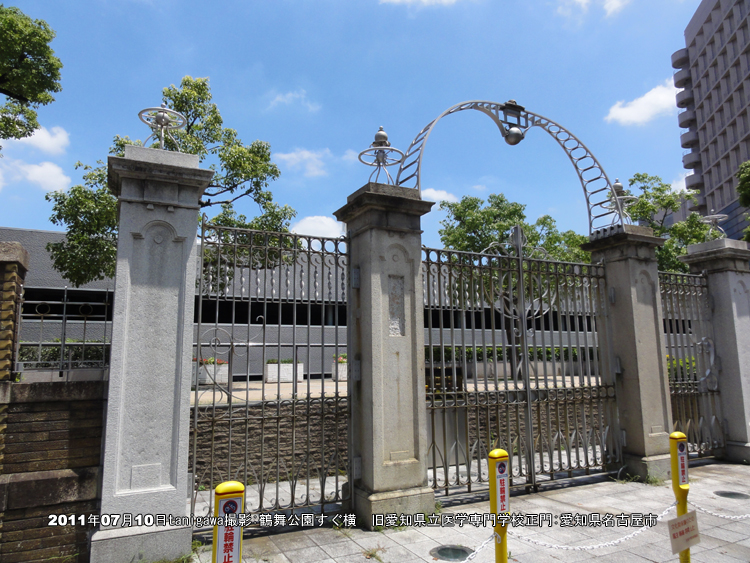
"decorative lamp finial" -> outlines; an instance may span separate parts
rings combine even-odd
[[[625,189],[617,177],[611,187],[609,201],[601,205],[603,208],[614,212],[622,216],[623,219],[632,222],[632,219],[627,209],[637,202],[638,198],[637,196],[625,195]]]
[[[187,122],[186,118],[180,113],[168,108],[164,102],[159,108],[152,107],[143,110],[138,114],[141,121],[151,128],[152,134],[148,137],[144,143],[145,146],[151,138],[159,138],[160,149],[164,149],[164,139],[165,135],[171,139],[176,144],[174,137],[170,134],[170,130],[183,128]]]
[[[390,142],[388,142],[388,135],[384,130],[383,126],[380,126],[378,131],[375,135],[375,139],[371,146],[372,147],[391,147]]]
[[[391,147],[387,134],[384,130],[383,126],[380,126],[370,147],[359,153],[358,158],[364,164],[375,167],[368,181],[372,181],[373,175],[377,183],[381,170],[385,172],[387,183],[395,184],[386,167],[400,164],[404,158],[404,153],[398,149]]]
[[[723,228],[719,226],[719,223],[727,220],[729,215],[723,214],[714,214],[715,209],[711,209],[711,215],[705,216],[700,219],[702,223],[710,225],[710,227],[705,236],[705,240],[708,241],[708,237],[714,229],[718,230],[721,234],[720,234],[719,238],[726,238],[727,235]]]

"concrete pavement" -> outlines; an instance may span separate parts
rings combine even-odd
[[[539,493],[527,494],[522,490],[514,492],[511,499],[511,512],[522,512],[533,525],[511,527],[509,531],[509,561],[538,563],[582,560],[632,563],[678,561],[678,556],[672,554],[666,521],[676,516],[674,509],[653,527],[617,545],[586,551],[573,551],[539,546],[520,538],[567,546],[588,546],[616,540],[640,529],[640,514],[660,514],[675,500],[669,482],[649,485],[637,482],[615,481],[604,474],[575,481],[543,486]],[[345,563],[381,561],[385,563],[414,563],[442,561],[430,551],[442,545],[456,545],[476,549],[491,535],[491,524],[475,526],[489,511],[488,492],[470,497],[438,497],[444,505],[439,515],[444,526],[416,526],[386,527],[381,531],[367,532],[357,528],[335,529],[328,523],[322,527],[246,529],[243,552],[244,562],[293,563]],[[690,469],[690,500],[712,512],[728,516],[750,514],[750,465],[727,464],[710,460],[693,460]],[[711,563],[750,562],[750,519],[731,520],[698,512],[698,521],[701,543],[691,549],[692,561]],[[478,563],[494,562],[494,547],[492,541],[472,559]],[[211,560],[210,546],[196,556],[197,561],[206,562]],[[598,519],[602,521],[612,514],[612,525],[590,525]],[[536,513],[540,518],[540,526],[534,523]]]

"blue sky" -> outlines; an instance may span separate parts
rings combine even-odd
[[[38,0],[12,3],[33,18],[45,19],[58,34],[52,45],[63,64],[61,93],[38,113],[43,129],[25,141],[4,141],[0,169],[0,226],[59,230],[48,221],[52,206],[43,199],[46,192],[82,183],[75,161],[92,164],[105,157],[115,134],[145,139],[150,132],[137,118],[139,110],[161,104],[162,87],[179,83],[182,76],[209,77],[213,95],[225,121],[247,143],[257,139],[269,142],[282,176],[270,186],[278,203],[292,205],[299,213],[292,226],[301,233],[335,235],[341,232],[331,213],[368,180],[370,169],[356,161],[356,154],[369,146],[379,125],[385,127],[393,146],[405,151],[421,129],[449,107],[466,100],[512,100],[567,127],[591,149],[611,178],[625,181],[638,171],[658,175],[678,188],[684,184],[670,55],[684,45],[684,30],[699,0],[286,0],[201,2],[165,0],[74,1]],[[534,127],[520,145],[507,146],[490,118],[469,110],[440,120],[425,148],[422,177],[423,199],[456,198],[503,192],[509,199],[526,204],[529,220],[549,212],[562,228],[588,234],[586,205],[578,178],[564,153],[546,133]],[[423,220],[423,243],[440,247],[438,204]],[[253,217],[258,211],[252,200],[236,204],[237,211]]]

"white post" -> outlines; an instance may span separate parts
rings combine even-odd
[[[725,443],[724,457],[732,461],[748,463],[750,459],[750,249],[747,242],[728,239],[719,239],[688,247],[688,254],[680,259],[689,265],[693,273],[707,272],[709,293],[712,303],[712,318],[715,340],[716,362],[719,367],[718,377],[720,402],[724,419]]]
[[[624,434],[623,456],[629,473],[645,480],[650,476],[666,478],[670,473],[669,434],[671,427],[671,397],[665,368],[664,339],[658,272],[655,249],[665,240],[654,236],[651,228],[625,224],[624,229],[609,236],[592,241],[581,247],[592,252],[592,263],[603,262],[608,293],[607,315],[599,345],[604,352],[603,361],[612,362],[607,368],[616,374],[616,389],[620,426]]]
[[[95,563],[114,563],[175,558],[191,552],[192,526],[149,526],[145,519],[161,515],[186,516],[186,504],[192,348],[196,269],[195,244],[201,196],[213,175],[212,171],[198,169],[198,156],[132,146],[127,146],[124,158],[109,157],[109,188],[119,199],[119,230],[112,339],[102,481],[101,514],[121,516],[117,525],[103,526],[91,537],[91,561]],[[131,527],[123,527],[123,517],[131,519]]]
[[[357,468],[361,459],[361,475],[353,475],[352,500],[359,525],[372,529],[372,514],[396,513],[401,514],[430,513],[434,512],[434,492],[427,484],[427,449],[423,319],[424,311],[421,266],[421,240],[420,217],[428,212],[434,203],[420,200],[417,190],[389,185],[369,183],[348,197],[348,203],[334,214],[339,220],[346,222],[349,235],[349,280],[353,280],[348,302],[348,381],[352,415],[349,445],[350,463]]]

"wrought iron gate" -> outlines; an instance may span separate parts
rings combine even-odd
[[[707,278],[706,275],[680,274],[660,272],[659,277],[664,323],[667,369],[669,379],[672,409],[673,431],[680,431],[686,434],[689,450],[701,456],[713,454],[715,450],[724,446],[724,439],[718,387],[718,374],[714,346]]]
[[[236,480],[246,484],[246,513],[284,512],[288,515],[325,510],[327,505],[342,502],[342,486],[347,480],[347,444],[348,416],[346,371],[345,316],[347,252],[345,240],[235,229],[208,224],[204,218],[200,243],[199,295],[196,309],[190,462],[195,486],[190,505],[193,515],[213,514],[213,488],[222,481]]]
[[[498,246],[496,254],[481,254],[425,248],[422,265],[425,308],[425,349],[428,420],[430,439],[428,458],[430,486],[446,494],[487,485],[487,452],[498,446],[510,452],[512,484],[536,487],[540,481],[568,477],[618,462],[621,458],[613,376],[599,356],[597,330],[605,305],[604,270],[602,265],[563,263],[547,260],[536,250],[524,248],[523,233],[517,227],[511,244]]]

